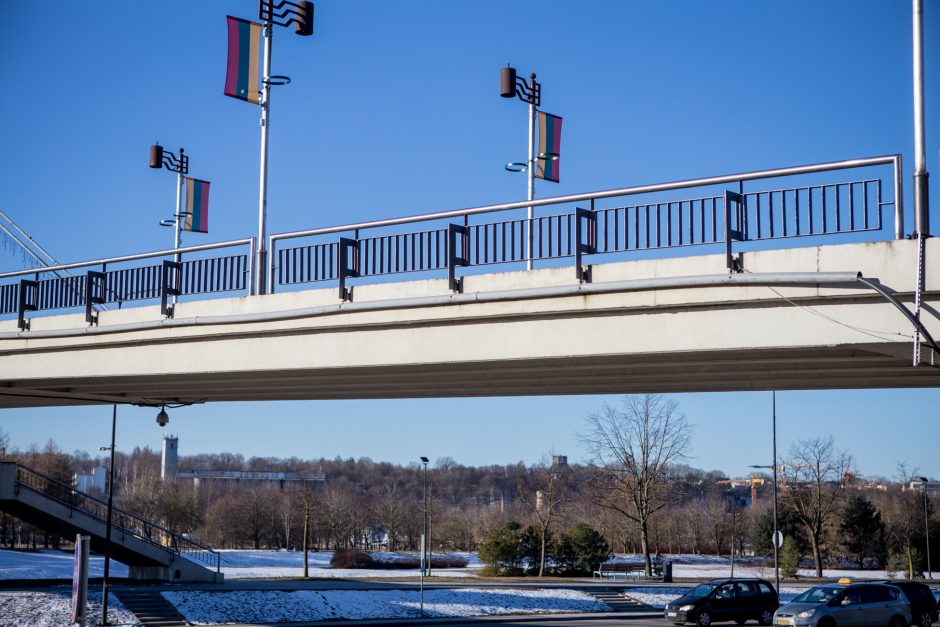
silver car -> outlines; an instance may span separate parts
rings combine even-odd
[[[808,590],[798,596],[792,602],[779,607],[774,616],[774,625],[781,627],[908,627],[911,620],[910,604],[901,591],[894,586],[882,584],[854,584],[850,585],[826,584]]]

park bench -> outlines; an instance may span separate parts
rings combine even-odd
[[[602,563],[597,570],[593,572],[592,578],[602,578],[611,577],[615,578],[619,575],[623,575],[625,579],[631,577],[638,580],[641,574],[645,573],[645,567],[641,564],[617,563]]]

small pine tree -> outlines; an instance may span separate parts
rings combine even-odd
[[[568,574],[577,575],[589,575],[611,556],[611,549],[609,544],[601,534],[589,526],[583,523],[576,523],[563,534],[560,542],[556,543],[556,552],[553,556],[557,565]]]
[[[784,541],[780,556],[780,562],[781,576],[785,578],[791,578],[796,577],[801,557],[795,540],[791,537],[787,537]]]
[[[478,547],[480,559],[487,565],[483,574],[520,574],[524,548],[522,540],[523,532],[522,526],[518,522],[512,521],[490,530]]]

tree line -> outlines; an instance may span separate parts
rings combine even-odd
[[[747,492],[729,490],[725,473],[691,467],[685,463],[691,440],[691,425],[672,400],[658,395],[626,396],[620,405],[605,406],[587,418],[579,439],[589,458],[585,464],[559,464],[548,453],[540,463],[470,467],[447,457],[437,459],[427,472],[427,510],[433,552],[491,551],[493,538],[510,537],[525,555],[526,568],[533,574],[583,570],[583,562],[575,568],[570,543],[594,530],[600,536],[593,548],[643,555],[650,575],[654,555],[682,553],[771,557],[773,520],[770,475],[754,475],[764,480],[756,502],[746,506]],[[179,471],[215,470],[323,472],[326,482],[201,481],[197,489],[192,480],[161,481],[159,451],[139,447],[128,453],[117,452],[115,463],[115,505],[217,549],[343,549],[417,551],[424,527],[425,475],[417,462],[404,466],[367,459],[246,458],[232,453],[179,456]],[[916,473],[901,464],[896,479],[861,481],[854,471],[854,459],[828,436],[797,441],[778,462],[778,525],[787,540],[783,551],[789,560],[811,559],[819,576],[828,567],[856,566],[903,571],[915,577],[926,565],[925,505],[931,533],[940,532],[940,522],[922,491],[907,489]],[[65,482],[105,461],[78,451],[68,455],[50,439],[43,448],[0,449],[3,455]],[[5,546],[58,546],[61,540],[3,514],[0,524],[0,542]],[[498,563],[503,570],[521,567],[515,558]],[[930,556],[938,564],[939,550]]]

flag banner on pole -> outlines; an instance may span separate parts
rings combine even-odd
[[[562,125],[562,117],[538,111],[538,125],[539,143],[538,154],[554,155],[554,158],[542,159],[538,157],[535,177],[554,182],[559,183],[560,144]]]
[[[208,207],[210,182],[186,177],[186,212],[183,230],[187,231],[208,233]]]
[[[225,95],[256,104],[260,104],[259,79],[259,66],[262,25],[235,17],[227,16],[228,34],[228,46],[227,69],[224,93]]]

